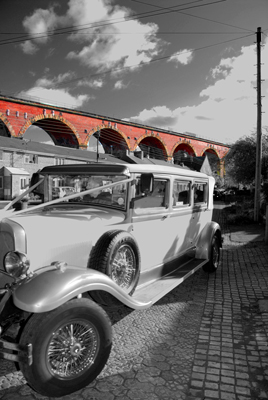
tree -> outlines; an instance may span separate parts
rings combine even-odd
[[[237,184],[247,185],[254,184],[255,178],[256,152],[256,136],[254,133],[253,135],[241,138],[233,145],[228,153],[225,158],[226,181],[230,186],[233,184],[239,185]],[[268,128],[265,128],[266,133],[262,137],[262,176],[265,181],[267,178],[268,154]]]

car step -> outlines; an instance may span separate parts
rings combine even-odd
[[[148,284],[138,287],[132,296],[132,299],[142,303],[149,303],[153,304],[177,286],[184,282],[184,281],[199,269],[208,262],[208,259],[192,259],[187,263],[168,274],[159,279],[154,282],[150,281]]]

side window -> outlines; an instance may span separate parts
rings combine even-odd
[[[208,183],[206,182],[195,182],[194,187],[194,202],[195,204],[200,203],[207,203],[208,187]]]
[[[176,207],[181,206],[190,205],[190,190],[191,184],[190,186],[190,181],[176,180],[175,179],[173,186],[173,207]]]
[[[140,181],[138,178],[136,185],[136,191],[134,203],[134,210],[152,208],[165,207],[166,205],[166,196],[168,195],[167,191],[168,185],[168,181],[164,179],[161,179],[155,178],[154,183],[154,187],[153,192],[147,195],[148,196],[143,196],[143,195],[140,190]]]

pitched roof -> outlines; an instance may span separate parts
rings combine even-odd
[[[16,151],[31,154],[48,156],[53,157],[58,157],[67,158],[75,160],[79,160],[87,162],[97,162],[97,153],[93,151],[84,150],[71,148],[60,146],[49,145],[42,143],[36,142],[29,140],[25,140],[17,138],[11,138],[0,136],[0,150]],[[112,155],[100,153],[99,156],[99,161],[115,162],[120,163],[120,160]]]
[[[13,175],[30,175],[25,169],[12,167],[4,167],[4,169],[5,169]]]

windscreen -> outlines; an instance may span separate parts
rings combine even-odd
[[[73,194],[77,194],[74,198],[66,200],[70,203],[73,202],[82,204],[101,205],[111,206],[122,209],[126,209],[127,197],[127,184],[120,181],[126,180],[126,177],[121,175],[75,175],[77,176],[69,175],[54,175],[49,177],[49,200],[53,200],[61,198],[64,202],[66,201],[65,197]],[[93,188],[92,192],[84,194],[84,192],[89,190]],[[109,184],[119,183],[110,187]],[[107,185],[109,187],[103,187]]]

